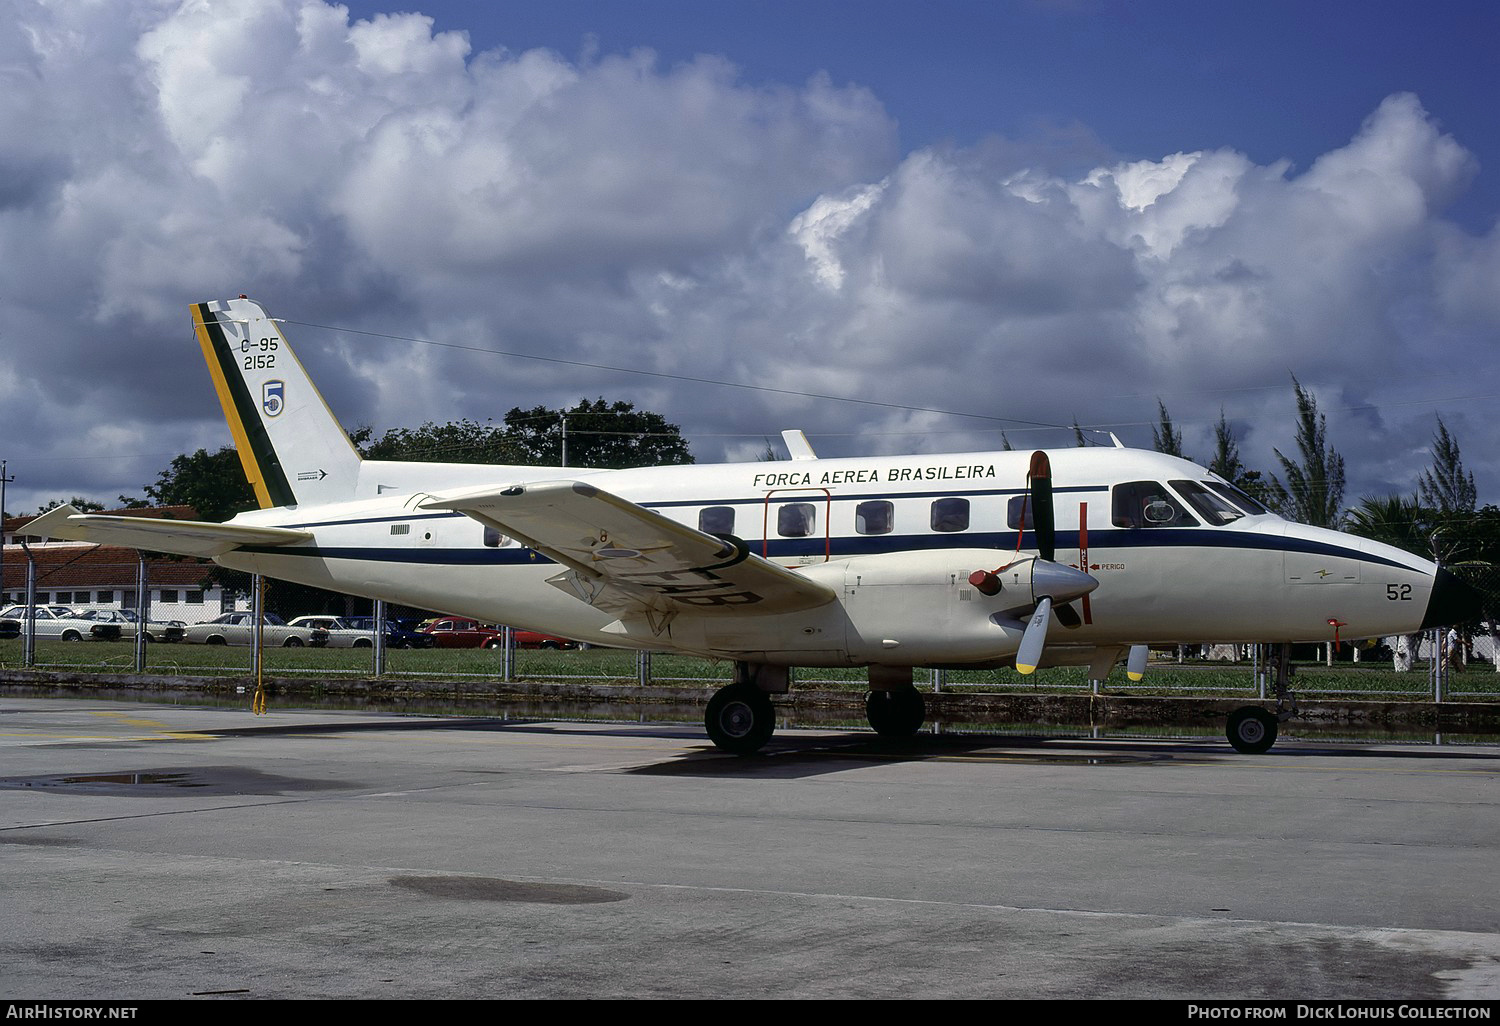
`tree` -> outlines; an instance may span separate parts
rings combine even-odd
[[[1416,496],[1403,496],[1392,494],[1382,497],[1364,496],[1357,505],[1346,512],[1343,527],[1350,533],[1397,547],[1409,552],[1424,553],[1430,551],[1432,526],[1430,511],[1424,508]]]
[[[369,441],[373,430],[364,426],[351,434],[351,439],[365,458],[375,460],[511,465],[526,463],[525,452],[509,436],[505,429],[488,422],[484,423],[464,419],[440,425],[429,421],[416,429],[392,428],[373,441]]]
[[[258,502],[247,480],[237,452],[233,447],[226,446],[211,454],[205,449],[175,457],[168,468],[160,472],[157,481],[144,489],[145,493],[159,505],[191,505],[202,520],[221,522],[240,512],[258,507]]]
[[[66,500],[60,499],[53,499],[45,505],[39,507],[38,513],[45,513],[64,504],[69,504],[82,512],[93,512],[105,510],[104,504],[78,496],[74,496]]]
[[[602,398],[592,401],[584,399],[568,410],[555,410],[540,406],[527,410],[514,408],[505,415],[508,436],[521,450],[520,462],[537,465],[563,465],[563,439],[566,432],[566,466],[617,469],[647,466],[689,464],[694,460],[678,426],[667,422],[659,413],[636,410],[632,403],[621,401],[606,403]]]
[[[1297,443],[1301,461],[1294,462],[1277,449],[1272,448],[1283,469],[1285,483],[1273,473],[1268,493],[1282,513],[1291,519],[1314,526],[1336,529],[1341,517],[1345,479],[1343,457],[1327,445],[1326,416],[1318,412],[1315,397],[1293,377],[1298,422]]]
[[[1346,512],[1344,528],[1354,535],[1395,546],[1409,552],[1427,553],[1434,542],[1430,510],[1424,509],[1417,497],[1391,494],[1383,497],[1363,496],[1358,505]],[[1398,671],[1411,670],[1411,660],[1420,649],[1421,633],[1405,635],[1404,641],[1393,645],[1394,668]]]
[[[1265,502],[1267,486],[1260,471],[1249,470],[1241,463],[1237,440],[1221,407],[1221,415],[1215,427],[1215,454],[1207,468],[1259,501]]]
[[[1419,475],[1418,492],[1423,504],[1445,515],[1472,513],[1476,508],[1477,496],[1473,475],[1464,470],[1458,444],[1439,415],[1438,431],[1433,440],[1433,466]]]
[[[1171,417],[1162,401],[1158,397],[1159,417],[1159,424],[1153,427],[1153,447],[1158,452],[1181,458],[1187,458],[1182,449],[1182,433],[1174,427]]]

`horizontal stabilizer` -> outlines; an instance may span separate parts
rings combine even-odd
[[[91,542],[191,556],[210,558],[248,545],[279,546],[312,540],[311,532],[279,528],[260,528],[218,523],[82,513],[69,504],[54,508],[25,526],[25,534],[44,538]]]

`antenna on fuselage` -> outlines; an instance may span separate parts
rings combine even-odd
[[[795,461],[819,459],[802,430],[798,429],[788,429],[781,432],[781,436],[788,449],[791,460]]]

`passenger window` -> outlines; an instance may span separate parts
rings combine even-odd
[[[1010,529],[1023,530],[1034,528],[1032,509],[1029,495],[1018,495],[1010,498],[1007,504],[1007,522]]]
[[[735,522],[735,511],[732,507],[724,506],[706,507],[700,511],[698,522],[698,529],[702,532],[718,536],[733,535]]]
[[[857,533],[861,535],[877,535],[889,533],[893,530],[893,505],[890,501],[880,500],[860,502],[856,508],[855,525]]]
[[[1129,482],[1114,487],[1112,503],[1112,517],[1115,527],[1144,528],[1196,526],[1198,522],[1184,507],[1183,503],[1158,482]]]
[[[932,531],[948,533],[964,531],[970,526],[970,501],[962,498],[944,498],[933,501],[931,508],[931,527]]]
[[[816,506],[811,503],[794,503],[781,506],[778,511],[777,521],[779,534],[784,537],[808,537],[814,535],[816,528]]]

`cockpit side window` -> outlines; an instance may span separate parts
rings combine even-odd
[[[1204,482],[1209,488],[1223,496],[1250,515],[1268,515],[1271,511],[1244,491],[1232,485],[1216,481]]]
[[[1244,514],[1219,495],[1205,487],[1202,483],[1186,480],[1174,480],[1169,483],[1209,525],[1226,524],[1242,518]]]
[[[1124,483],[1114,487],[1112,498],[1112,520],[1116,527],[1141,528],[1196,526],[1198,522],[1187,510],[1184,503],[1159,482],[1142,481]]]

